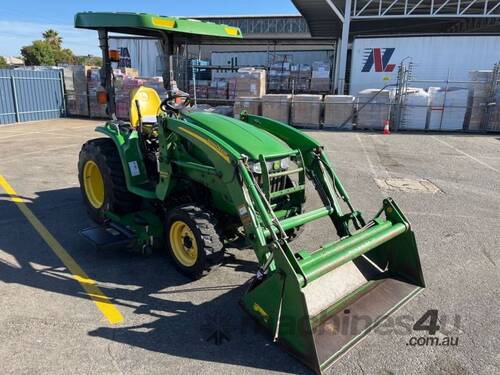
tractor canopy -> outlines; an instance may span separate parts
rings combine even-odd
[[[100,12],[82,12],[75,15],[75,27],[79,28],[97,30],[104,30],[117,33],[137,35],[157,37],[161,37],[167,34],[172,34],[201,42],[206,42],[218,38],[243,38],[240,28],[192,19],[156,15],[144,13]]]
[[[282,157],[290,154],[294,151],[283,141],[269,132],[265,131],[253,126],[249,126],[248,123],[230,117],[208,112],[193,112],[186,114],[188,120],[209,131],[232,146],[236,150],[240,153],[246,155],[253,160],[259,160],[259,155],[263,155],[267,158]]]

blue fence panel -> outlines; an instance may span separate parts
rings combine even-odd
[[[51,119],[61,117],[65,112],[65,107],[62,77],[62,71],[58,70],[45,70],[41,71],[21,70],[0,69],[0,124]]]

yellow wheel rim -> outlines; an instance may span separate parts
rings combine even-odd
[[[177,260],[185,267],[192,267],[196,263],[198,256],[198,248],[194,234],[188,225],[182,221],[176,221],[171,225],[169,233],[170,246]]]
[[[104,203],[104,184],[102,176],[98,166],[94,161],[90,160],[85,163],[83,171],[83,175],[84,187],[87,198],[90,203],[94,208],[98,209],[102,207]]]

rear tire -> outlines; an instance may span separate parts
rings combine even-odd
[[[87,142],[83,145],[79,155],[78,169],[80,186],[83,200],[89,215],[96,222],[102,224],[105,219],[104,212],[111,211],[118,214],[125,214],[130,212],[137,211],[140,207],[141,201],[140,197],[129,192],[127,188],[124,172],[118,151],[112,139],[106,138],[99,138]]]
[[[167,249],[171,259],[178,270],[191,279],[198,279],[213,266],[221,263],[223,258],[223,243],[217,227],[217,221],[212,213],[200,207],[192,205],[183,205],[175,208],[168,212],[166,216],[165,229]]]

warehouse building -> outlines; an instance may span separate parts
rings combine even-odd
[[[350,71],[349,56],[350,45],[357,38],[369,36],[378,36],[385,37],[399,35],[411,35],[416,36],[442,34],[454,35],[465,34],[495,34],[500,35],[500,2],[488,0],[436,0],[430,1],[414,0],[291,0],[306,19],[312,37],[333,38],[339,41],[335,74],[335,87],[338,92],[344,92]],[[500,55],[500,45],[497,50]]]
[[[399,129],[438,130],[500,130],[499,96],[500,88],[500,1],[481,0],[292,0],[302,15],[196,17],[200,20],[240,27],[245,39],[186,46],[177,51],[176,72],[185,72],[176,78],[179,85],[200,100],[207,100],[210,105],[231,104],[238,98],[254,97],[253,101],[237,100],[234,108],[266,114],[267,102],[272,99],[284,102],[284,113],[290,113],[293,121],[294,100],[313,100],[326,118],[314,120],[314,124],[327,124],[329,110],[347,114],[340,120],[330,121],[334,127],[352,123],[362,128],[379,129],[386,122]],[[128,66],[138,69],[141,76],[161,76],[166,64],[157,41],[134,38],[114,38],[110,47],[120,49]],[[239,70],[246,67],[260,68],[266,73],[256,72],[239,77]],[[341,94],[347,97],[323,97],[328,94]],[[309,94],[308,98],[293,98],[298,94]],[[270,98],[265,94],[280,94],[285,96]]]

